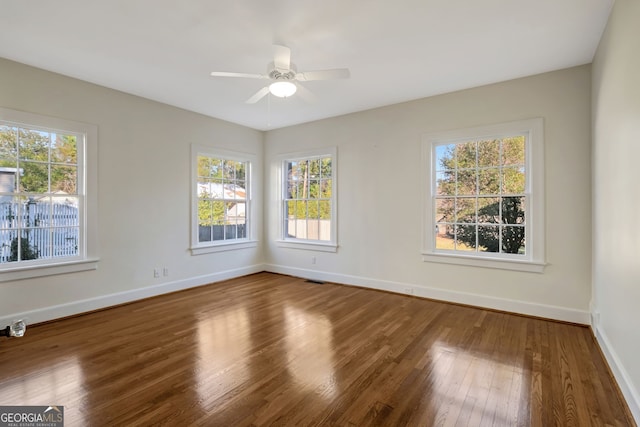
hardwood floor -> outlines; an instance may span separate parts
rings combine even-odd
[[[308,283],[298,278],[262,273],[29,328],[23,339],[0,340],[0,405],[64,405],[66,426],[168,425],[235,426],[253,425],[422,426],[635,426],[588,328],[346,286]]]

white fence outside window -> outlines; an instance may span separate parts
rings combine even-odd
[[[0,263],[18,261],[18,248],[21,248],[21,252],[27,250],[30,259],[42,259],[74,256],[78,255],[79,227],[79,221],[78,208],[72,204],[36,202],[32,200],[21,203],[4,202],[0,203]],[[21,254],[20,259],[25,261],[25,255]]]

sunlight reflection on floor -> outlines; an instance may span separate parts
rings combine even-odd
[[[290,305],[285,307],[285,319],[286,341],[288,369],[299,385],[311,391],[321,389],[320,394],[332,399],[337,393],[334,374],[333,331],[331,322],[323,315],[302,310]]]
[[[238,307],[233,310],[227,310],[217,315],[200,320],[197,325],[198,355],[198,363],[196,375],[197,390],[202,402],[211,402],[230,390],[236,385],[249,380],[250,373],[247,366],[248,362],[244,355],[251,349],[250,332],[250,320],[244,307]]]
[[[58,361],[50,361],[39,369],[34,369],[25,376],[11,380],[4,384],[0,392],[0,401],[2,405],[59,406],[64,406],[65,416],[65,422],[71,425],[88,425],[85,421],[82,409],[82,401],[86,396],[83,371],[77,357],[71,357]]]

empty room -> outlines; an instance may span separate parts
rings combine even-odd
[[[577,0],[528,2],[505,0],[295,1],[79,1],[0,2],[0,425],[321,426],[636,426],[640,418],[640,195],[638,191],[640,147],[640,5],[637,0]]]

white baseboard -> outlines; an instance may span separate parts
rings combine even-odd
[[[0,326],[7,325],[18,319],[24,319],[27,324],[33,324],[48,321],[117,305],[155,296],[208,284],[264,271],[264,266],[261,264],[184,279],[117,293],[102,296],[53,306],[20,313],[14,313],[0,317]]]
[[[596,324],[592,326],[594,334],[601,349],[619,386],[629,408],[637,424],[640,425],[640,394],[633,384],[626,370],[620,360],[603,330]]]
[[[0,316],[0,326],[8,324],[17,319],[25,319],[28,324],[34,324],[104,308],[146,298],[264,271],[283,274],[310,279],[326,281],[369,288],[451,302],[564,321],[588,325],[592,323],[589,312],[560,307],[538,304],[427,287],[420,285],[374,279],[365,277],[348,275],[269,264],[258,264],[252,266],[205,275],[102,296],[19,313]]]
[[[562,307],[532,303],[520,301],[440,289],[420,285],[374,279],[358,276],[347,275],[314,270],[303,269],[271,264],[264,265],[266,271],[283,274],[315,280],[328,281],[348,285],[353,285],[392,292],[417,296],[432,299],[469,305],[508,312],[587,325],[591,323],[590,315],[588,311],[579,310]]]

